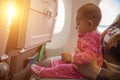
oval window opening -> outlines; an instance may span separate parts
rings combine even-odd
[[[65,10],[64,5],[62,0],[58,0],[58,14],[56,18],[56,21],[54,31],[53,33],[56,34],[62,31],[63,27],[64,27],[65,15]]]

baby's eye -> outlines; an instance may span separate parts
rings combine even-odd
[[[76,30],[79,26],[79,25],[78,23],[76,26]]]

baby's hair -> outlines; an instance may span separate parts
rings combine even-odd
[[[84,5],[79,8],[77,12],[78,16],[77,14],[76,20],[79,20],[80,17],[79,16],[80,13],[83,17],[84,18],[92,20],[95,25],[96,23],[96,28],[98,26],[101,19],[101,12],[100,8],[96,5],[92,3],[88,3]]]

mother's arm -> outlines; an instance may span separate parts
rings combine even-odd
[[[94,61],[93,63],[87,64],[83,64],[78,66],[74,66],[75,69],[81,73],[89,77],[93,80],[97,80],[96,79],[101,69],[101,67],[100,67],[94,64],[96,64]]]
[[[101,70],[97,77],[96,76],[96,80],[119,80],[120,78],[120,73],[113,71],[103,68],[101,68]]]
[[[113,71],[107,69],[103,67],[100,67],[94,64],[96,64],[94,61],[93,63],[84,65],[80,65],[80,66],[75,68],[81,73],[89,77],[94,80],[119,80],[120,78],[120,73]]]

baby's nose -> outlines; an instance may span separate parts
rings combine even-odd
[[[76,29],[78,29],[78,25],[76,25]]]

